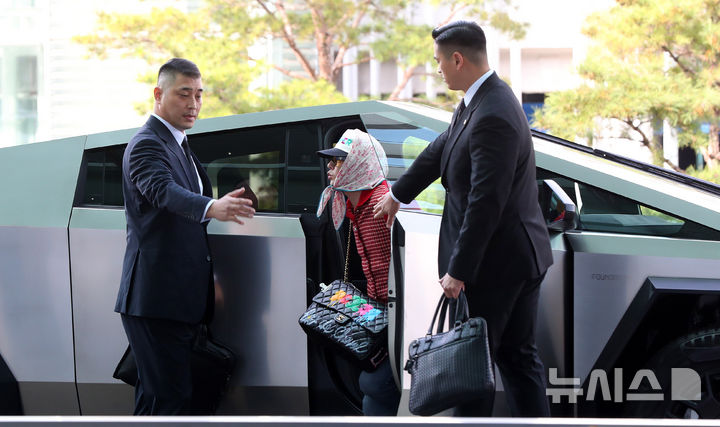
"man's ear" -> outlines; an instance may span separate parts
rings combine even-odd
[[[162,94],[162,90],[160,87],[156,86],[154,89],[154,97],[155,101],[159,102],[161,98]]]
[[[452,59],[455,65],[455,69],[460,69],[464,62],[464,58],[462,54],[458,51],[454,51],[452,55]]]

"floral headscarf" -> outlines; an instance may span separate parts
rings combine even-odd
[[[372,189],[384,181],[388,170],[387,157],[380,143],[373,137],[358,129],[353,129],[345,132],[342,137],[348,139],[344,142],[350,146],[350,151],[342,166],[336,175],[335,184],[325,188],[321,196],[316,215],[320,217],[329,200],[331,206],[332,217],[335,229],[339,229],[345,216],[346,206],[344,192],[356,191]]]

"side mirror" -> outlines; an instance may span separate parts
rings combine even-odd
[[[577,214],[576,205],[563,189],[553,179],[545,179],[540,192],[540,205],[549,230],[561,232],[577,228]]]

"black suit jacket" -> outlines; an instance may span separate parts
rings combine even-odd
[[[152,115],[129,142],[123,156],[123,186],[127,224],[127,244],[124,258],[121,282],[115,308],[116,312],[129,315],[196,323],[209,313],[213,303],[212,266],[206,230],[207,222],[201,222],[207,203],[211,200],[212,188],[208,177],[196,157],[192,156],[203,184],[204,195],[193,192],[192,180],[197,181],[197,177],[184,159],[184,152],[166,126]]]
[[[538,203],[534,150],[527,120],[511,89],[493,73],[481,86],[453,126],[436,138],[417,158],[392,187],[393,194],[404,203],[408,203],[437,178],[441,177],[446,194],[440,233],[438,268],[441,278],[446,272],[470,286],[500,279],[529,279],[539,277],[553,263],[547,228]]]

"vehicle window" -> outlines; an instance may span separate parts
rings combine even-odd
[[[91,206],[95,205],[106,206],[123,206],[122,183],[122,161],[125,145],[116,145],[85,151],[81,176],[76,194],[76,204]]]
[[[315,122],[190,135],[189,143],[208,174],[212,183],[213,197],[218,198],[233,190],[244,186],[249,197],[257,200],[256,210],[260,212],[297,213],[314,211],[323,188],[324,176],[323,167],[316,152],[321,147],[321,137],[319,124]],[[126,144],[85,150],[75,206],[96,206],[123,207],[122,184],[122,158]]]
[[[247,193],[253,193],[257,200],[256,210],[260,212],[299,213],[314,209],[317,203],[317,198],[322,190],[322,173],[319,161],[315,153],[319,149],[320,137],[317,124],[309,123],[284,126],[273,126],[194,135],[189,140],[191,147],[207,171],[213,186],[213,197],[218,198],[233,190],[244,186]]]
[[[538,186],[545,179],[553,179],[563,189],[576,205],[578,216],[578,230],[657,236],[677,238],[708,240],[720,240],[720,232],[692,221],[681,218],[642,204],[620,195],[538,168],[537,172]]]
[[[306,123],[288,126],[288,159],[286,193],[286,212],[293,213],[315,212],[320,195],[324,188],[325,174],[324,163],[316,153],[321,147],[322,138],[319,126],[314,123]]]
[[[408,168],[423,149],[439,135],[438,131],[416,124],[410,119],[397,113],[397,118],[390,114],[364,114],[362,118],[368,133],[375,137],[382,145],[387,155],[389,169],[388,180],[391,184]],[[444,206],[445,191],[438,179],[425,189],[409,205],[402,205],[401,208],[405,209],[422,211],[430,213],[441,214]]]

